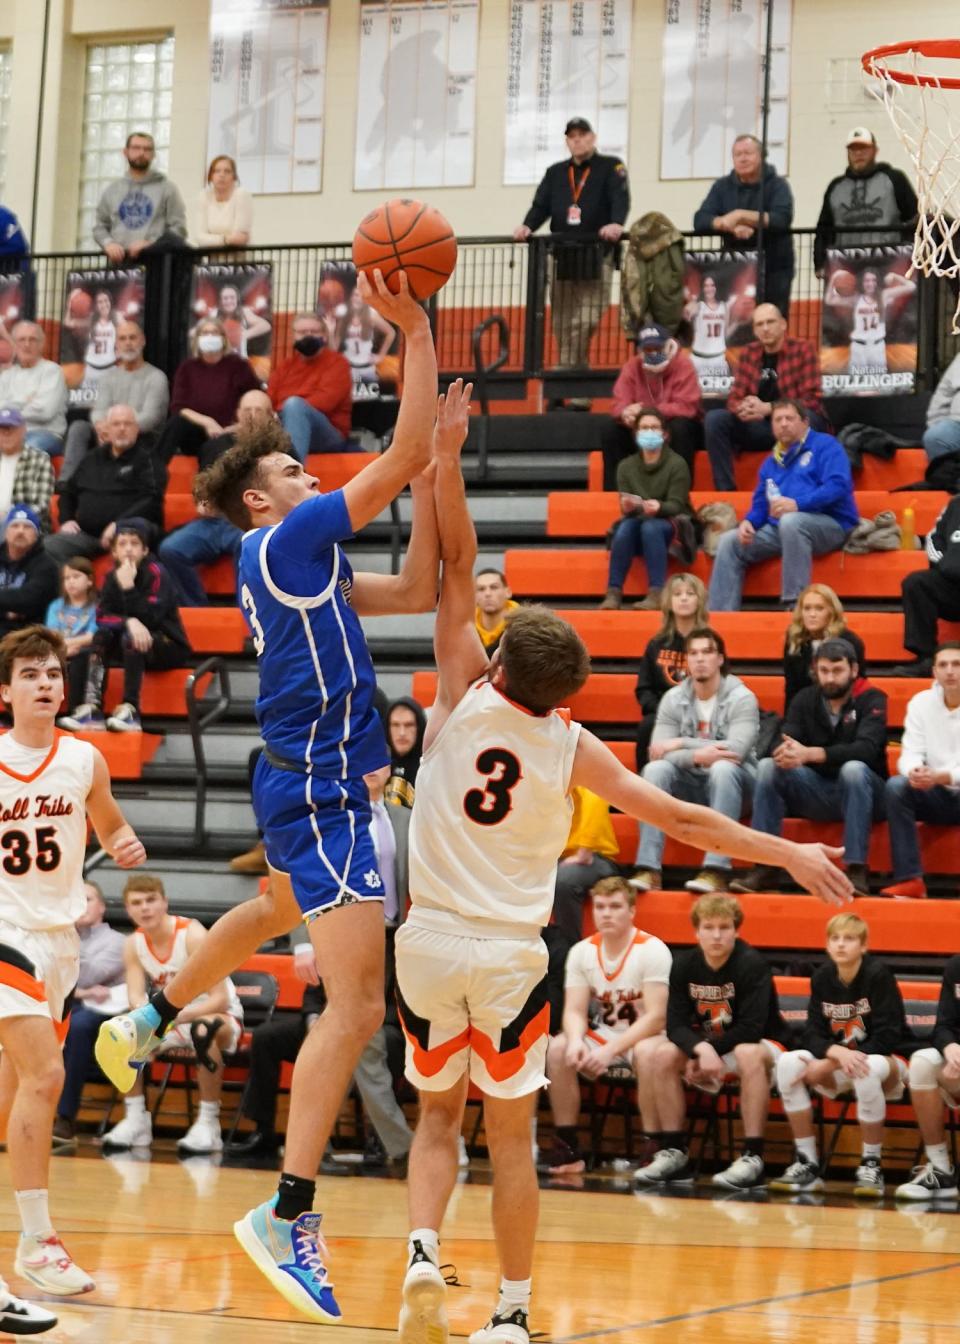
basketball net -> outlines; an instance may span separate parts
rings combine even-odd
[[[931,57],[905,43],[898,51],[878,50],[863,56],[864,79],[869,92],[881,101],[914,167],[918,200],[918,220],[914,239],[911,270],[927,276],[960,277],[960,96],[952,90],[960,87],[958,80],[935,74]],[[952,332],[960,334],[960,297],[952,321]],[[924,43],[925,48],[942,45]]]

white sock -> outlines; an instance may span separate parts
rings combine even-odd
[[[526,1280],[512,1281],[501,1278],[500,1291],[500,1298],[497,1308],[497,1314],[508,1315],[517,1309],[529,1310],[531,1294],[531,1278]]]
[[[23,1235],[42,1238],[52,1235],[53,1231],[48,1205],[48,1192],[45,1188],[15,1192],[16,1199],[20,1216]]]
[[[944,1173],[950,1173],[953,1169],[946,1142],[925,1145],[925,1152],[928,1159],[936,1169]]]
[[[818,1151],[816,1137],[812,1137],[795,1139],[795,1145],[798,1152],[809,1162],[816,1164],[818,1161]]]
[[[213,1123],[219,1123],[220,1105],[219,1101],[201,1101],[199,1107],[199,1119]]]
[[[146,1099],[144,1094],[126,1097],[124,1101],[126,1116],[132,1118],[138,1118],[146,1113]]]
[[[435,1264],[439,1266],[439,1236],[436,1230],[428,1228],[419,1228],[411,1231],[408,1240],[408,1250],[411,1261],[415,1253],[414,1242],[419,1242],[423,1250]]]
[[[862,1155],[864,1159],[873,1158],[879,1161],[882,1156],[882,1143],[874,1143],[874,1144],[863,1142],[863,1148]]]

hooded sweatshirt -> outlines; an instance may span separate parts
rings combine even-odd
[[[908,240],[917,214],[917,196],[905,173],[884,162],[875,162],[866,173],[856,173],[850,168],[830,182],[826,190],[817,226],[814,247],[814,262],[818,269],[825,265],[827,248],[836,245],[842,247],[867,244],[894,244]]]
[[[0,544],[0,634],[5,634],[34,623],[43,623],[49,604],[56,598],[59,585],[59,568],[46,552],[41,538],[37,537],[35,542],[19,560],[10,559],[6,543]]]
[[[681,417],[701,419],[703,415],[702,397],[696,371],[688,353],[678,347],[675,341],[671,341],[665,349],[674,349],[665,362],[654,369],[644,367],[642,353],[630,358],[622,368],[613,388],[611,413],[617,420],[628,405],[639,404],[654,408],[666,419]]]
[[[773,165],[765,163],[762,174],[762,206],[770,221],[764,230],[763,243],[768,269],[794,275],[794,251],[790,229],[793,221],[794,203],[791,189],[786,179],[778,175]],[[701,233],[714,233],[713,219],[737,209],[758,210],[761,202],[761,182],[743,183],[734,171],[715,181],[694,217],[694,229]],[[725,234],[729,246],[738,252],[755,246],[756,236],[742,241],[731,234]]]
[[[779,458],[776,451],[765,458],[760,467],[753,499],[745,518],[758,530],[766,524],[778,527],[778,520],[771,518],[769,510],[770,498],[777,495],[794,500],[799,512],[828,515],[848,532],[861,520],[855,500],[849,459],[841,443],[832,435],[810,430],[802,441],[792,445]]]
[[[401,697],[392,701],[388,707],[385,723],[388,746],[391,756],[391,772],[385,787],[384,801],[389,804],[413,807],[415,791],[414,787],[422,754],[426,720],[424,710],[417,701],[410,697]],[[389,723],[391,711],[400,707],[407,708],[414,714],[417,726],[416,738],[410,751],[403,755],[398,755],[394,752],[390,739]]]
[[[752,771],[756,769],[755,745],[759,731],[759,708],[757,698],[736,675],[729,674],[721,676],[712,716],[707,729],[701,730],[698,703],[693,680],[688,676],[684,681],[666,692],[659,704],[652,743],[679,738],[683,745],[666,756],[671,764],[681,768],[697,769],[693,762],[694,753],[707,742],[719,743],[736,752],[744,766]]]
[[[110,183],[104,190],[98,203],[93,236],[102,249],[110,242],[125,247],[135,241],[156,242],[163,234],[172,233],[186,240],[187,226],[185,205],[178,189],[160,172],[150,171],[143,178],[135,179],[128,174]]]
[[[135,618],[141,621],[152,634],[165,636],[168,640],[182,646],[185,658],[190,654],[190,645],[180,617],[178,605],[179,595],[167,572],[155,557],[148,553],[138,566],[133,587],[127,591],[117,582],[115,569],[111,569],[105,576],[97,608],[97,626],[106,631],[122,631],[128,619]]]

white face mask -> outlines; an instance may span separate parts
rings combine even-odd
[[[211,354],[221,352],[223,348],[223,342],[221,337],[215,333],[204,333],[198,339],[197,346],[200,353],[205,354]]]

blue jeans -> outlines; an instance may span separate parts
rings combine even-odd
[[[848,761],[841,768],[836,778],[825,777],[806,765],[782,770],[771,757],[760,761],[753,806],[752,826],[756,831],[780,836],[785,816],[805,818],[813,821],[843,821],[845,862],[862,864],[867,862],[872,821],[882,821],[884,814],[884,780],[863,761]]]
[[[897,881],[924,876],[917,834],[917,820],[932,824],[957,826],[960,822],[960,794],[941,785],[928,790],[913,789],[905,776],[897,775],[886,780],[886,808],[893,864],[893,879]]]
[[[775,441],[769,418],[758,421],[741,421],[734,412],[722,409],[708,411],[705,418],[705,445],[711,465],[715,489],[719,491],[735,491],[734,458],[740,451],[769,452]],[[827,424],[824,417],[815,412],[809,412],[810,427],[816,430],[827,430]]]
[[[828,515],[794,512],[785,514],[776,525],[765,523],[747,544],[740,543],[737,530],[727,531],[720,536],[709,585],[709,609],[714,612],[740,610],[743,583],[747,567],[778,555],[782,556],[781,581],[781,603],[792,605],[805,587],[810,583],[813,557],[839,550],[844,544],[846,530]]]
[[[40,449],[52,457],[63,453],[63,437],[42,429],[28,429],[25,438],[25,443],[29,446]]]
[[[222,517],[203,517],[194,520],[178,529],[163,541],[158,550],[158,557],[179,589],[185,606],[208,606],[208,598],[195,568],[198,564],[209,564],[228,554],[238,558],[243,533]]]
[[[291,396],[285,401],[280,413],[280,419],[292,442],[294,455],[302,464],[310,453],[321,453],[350,451],[347,440],[332,424],[326,415],[313,407],[303,397]]]
[[[608,586],[622,589],[634,557],[642,553],[647,572],[648,588],[662,588],[666,582],[668,559],[668,547],[673,535],[672,523],[668,520],[655,517],[645,518],[626,517],[620,521],[614,533],[611,544]]]
[[[749,768],[734,762],[718,761],[709,767],[680,767],[663,759],[650,762],[644,767],[642,776],[647,782],[678,799],[704,805],[738,822],[751,799],[754,786],[754,775]],[[639,829],[639,845],[635,863],[639,867],[661,870],[665,833],[653,824],[643,823]],[[706,853],[703,860],[704,867],[728,870],[732,864],[729,856],[715,853]]]
[[[925,431],[922,441],[923,447],[929,460],[933,461],[937,457],[946,453],[960,450],[960,420],[949,418],[945,418],[936,422]]]
[[[81,1003],[75,1005],[71,1013],[70,1024],[63,1048],[65,1078],[62,1092],[57,1107],[57,1115],[61,1118],[73,1121],[79,1109],[82,1093],[94,1062],[94,1046],[100,1026],[107,1020],[107,1014],[95,1011]]]

